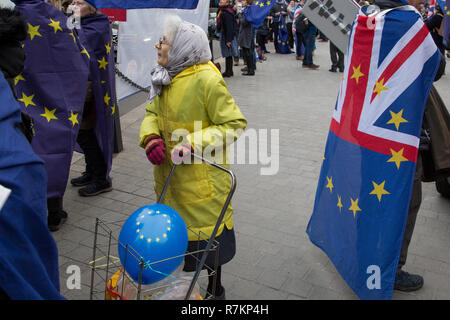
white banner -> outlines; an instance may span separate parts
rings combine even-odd
[[[209,13],[209,0],[200,0],[197,9],[193,10],[169,9],[141,9],[127,10],[127,22],[119,22],[118,49],[118,62],[117,67],[122,73],[134,82],[139,85],[146,88],[150,86],[151,82],[151,77],[150,72],[157,62],[157,52],[154,46],[162,35],[163,31],[163,25],[165,17],[170,14],[174,14],[178,15],[184,20],[199,25],[207,32],[208,19]],[[120,78],[116,76],[117,92],[117,96],[119,101],[124,99],[140,91]]]
[[[346,53],[352,25],[360,8],[356,2],[352,0],[308,0],[303,8],[302,13],[344,53]]]

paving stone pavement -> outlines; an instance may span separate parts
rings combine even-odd
[[[237,254],[231,262],[223,266],[223,281],[228,299],[359,299],[342,279],[324,253],[310,242],[305,231],[312,211],[316,187],[333,108],[342,74],[329,72],[329,43],[318,43],[314,62],[321,65],[319,70],[307,70],[291,55],[267,54],[267,62],[257,64],[256,77],[240,76],[242,65],[234,68],[234,77],[226,79],[228,87],[248,121],[248,130],[257,134],[260,141],[268,143],[268,153],[272,158],[272,169],[277,169],[276,160],[280,159],[276,175],[261,175],[262,170],[269,167],[268,162],[253,164],[235,164],[231,166],[237,177],[238,186],[233,201],[237,242]],[[95,218],[110,222],[125,220],[129,214],[143,205],[155,203],[152,168],[141,148],[137,146],[139,126],[144,115],[143,104],[121,117],[124,151],[114,157],[111,174],[114,190],[96,197],[80,198],[75,187],[68,185],[64,201],[69,218],[63,228],[53,234],[59,248],[61,289],[63,295],[69,299],[89,299],[91,272],[87,263],[92,260]],[[418,216],[405,270],[423,275],[426,283],[420,291],[413,293],[394,292],[393,299],[450,299],[450,200],[440,197],[432,183],[423,183],[423,203]],[[82,289],[68,289],[67,284],[70,279],[67,267],[74,264],[81,267]],[[446,74],[436,86],[450,107],[450,76]],[[75,154],[69,178],[77,177],[84,168],[84,157]],[[278,138],[269,136],[274,132],[279,134],[279,151],[270,146]],[[104,281],[94,277],[96,287],[104,287]],[[120,228],[117,223],[112,230],[117,233]],[[207,280],[203,278],[199,281],[203,286]],[[93,298],[103,299],[101,293]],[[269,50],[274,51],[270,44]]]

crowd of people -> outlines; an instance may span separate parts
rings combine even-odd
[[[270,53],[266,46],[269,42],[273,43],[275,53],[279,54],[279,29],[280,15],[284,19],[288,35],[287,43],[291,49],[290,53],[295,53],[295,59],[303,61],[302,67],[312,69],[317,69],[321,66],[315,64],[313,59],[317,41],[330,43],[330,57],[331,63],[330,72],[344,72],[344,53],[301,13],[305,4],[305,0],[296,1],[276,0],[268,15],[260,26],[254,27],[248,22],[243,12],[246,7],[253,4],[254,0],[218,0],[216,35],[220,42],[221,53],[225,61],[225,71],[221,74],[225,77],[233,76],[233,64],[238,67],[241,56],[245,65],[241,70],[243,75],[252,77],[255,73],[257,62],[267,61],[266,53]],[[440,50],[445,53],[442,42],[442,34],[438,34],[442,30],[443,12],[437,4],[434,15],[430,15],[429,3],[425,3],[420,12]],[[360,6],[368,6],[374,3],[373,1],[358,0]],[[450,57],[448,49],[446,57]]]

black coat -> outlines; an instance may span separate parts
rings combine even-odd
[[[229,10],[233,12],[233,14],[231,13],[227,10],[223,9],[219,9],[219,11],[221,11],[220,23],[217,24],[217,30],[222,33],[225,43],[230,42],[234,39],[238,31],[237,29],[236,16],[233,9]]]
[[[0,68],[13,91],[14,78],[22,72],[25,60],[25,55],[20,42],[26,39],[27,33],[27,29],[25,21],[22,15],[19,13],[10,9],[1,8],[0,11]]]

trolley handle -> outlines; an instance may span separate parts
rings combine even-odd
[[[186,295],[185,300],[189,300],[189,299],[194,288],[195,284],[206,261],[207,256],[211,248],[223,219],[228,208],[234,193],[236,189],[236,177],[232,171],[216,164],[192,152],[192,157],[199,159],[208,164],[229,174],[231,179],[231,186],[230,190],[212,233],[207,244],[201,259],[198,264],[192,281]],[[169,184],[173,176],[173,174],[177,166],[178,165],[174,164],[170,172],[166,182],[157,203],[161,203],[163,200]]]

